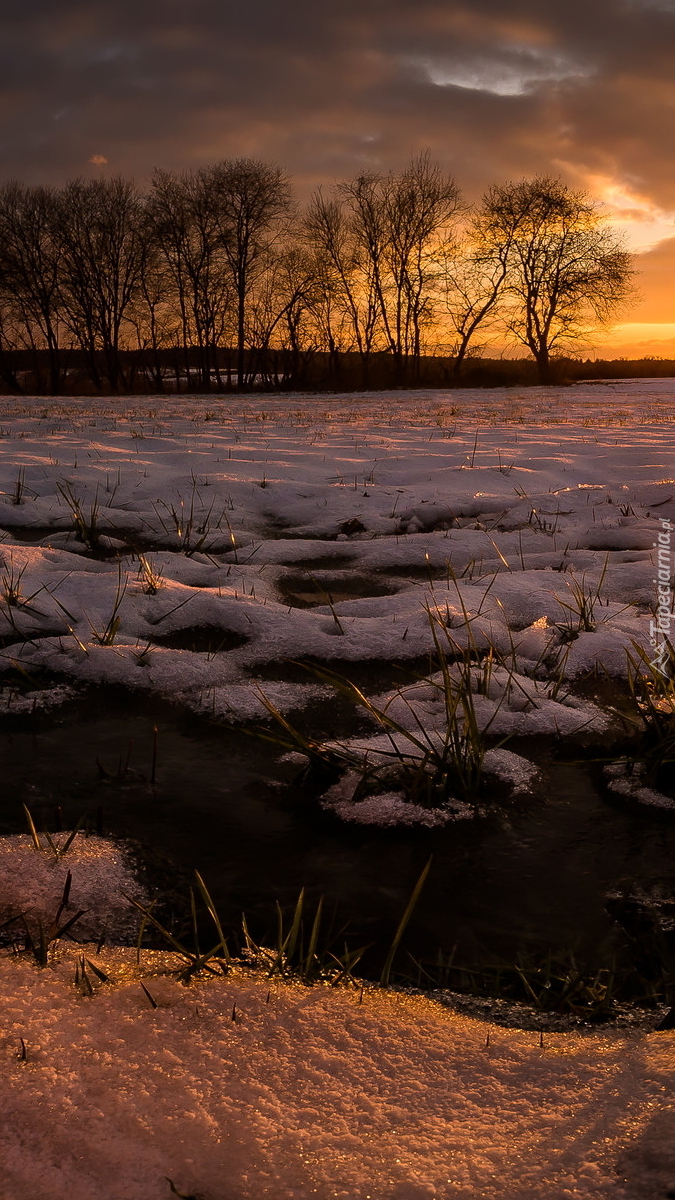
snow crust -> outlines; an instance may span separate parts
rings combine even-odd
[[[650,607],[654,602],[654,543],[661,518],[675,518],[675,465],[669,436],[673,397],[670,380],[563,390],[431,393],[323,398],[182,399],[0,400],[0,528],[0,635],[5,642],[0,668],[44,669],[67,683],[119,683],[173,697],[178,689],[184,704],[246,719],[257,710],[250,675],[270,660],[310,656],[337,661],[413,659],[432,650],[429,611],[443,615],[455,645],[493,646],[531,671],[556,659],[565,678],[574,679],[595,667],[622,676],[634,642],[646,647]],[[162,645],[162,639],[196,627],[214,630],[212,649],[196,653]],[[598,593],[590,628],[579,627],[574,588]],[[341,600],[340,579],[359,575],[361,595]],[[302,608],[292,598],[304,586],[326,602]],[[278,699],[285,709],[304,703],[301,687]],[[218,634],[241,639],[237,648],[218,650]],[[384,580],[391,592],[384,596],[373,585]]]
[[[82,913],[73,929],[73,935],[81,941],[104,936],[111,940],[124,941],[134,937],[138,924],[137,911],[125,897],[130,896],[143,903],[148,898],[137,880],[124,845],[108,839],[76,833],[71,845],[59,857],[52,851],[43,835],[39,835],[44,849],[37,850],[30,835],[0,836],[0,922],[21,916],[34,937],[41,923],[47,931],[55,920],[68,882],[68,897],[58,924],[63,925],[78,912]],[[70,834],[54,834],[52,839],[57,850],[64,850]],[[11,927],[19,936],[24,924],[13,921]]]
[[[636,763],[630,771],[625,763],[613,763],[604,767],[604,772],[607,778],[609,789],[619,795],[649,806],[675,810],[675,800],[654,789],[644,785],[643,778],[645,774],[643,764]]]
[[[0,711],[20,713],[67,703],[75,686],[114,684],[157,694],[228,723],[268,718],[259,676],[273,664],[310,657],[333,663],[413,661],[433,652],[435,635],[449,655],[493,652],[495,665],[488,685],[476,678],[475,717],[492,736],[571,736],[608,727],[607,714],[569,694],[569,686],[592,671],[625,678],[630,657],[649,649],[649,623],[655,602],[656,536],[675,513],[675,464],[670,437],[674,400],[671,380],[656,380],[563,389],[431,392],[323,397],[36,399],[0,399]],[[424,718],[433,734],[443,709],[413,687],[378,697],[404,723]],[[280,713],[304,711],[325,695],[308,674],[307,683],[270,681],[262,689]]]
[[[383,791],[362,800],[354,800],[354,792],[361,780],[361,775],[354,771],[346,771],[337,783],[328,788],[321,798],[322,807],[333,812],[344,820],[356,824],[388,826],[397,825],[422,825],[430,828],[446,824],[449,820],[464,816],[468,817],[475,815],[468,805],[453,803],[452,809],[430,809],[407,801],[401,792]]]
[[[184,986],[165,974],[168,956],[144,952],[139,970],[132,950],[106,950],[95,961],[112,979],[84,997],[73,989],[74,957],[66,955],[44,971],[12,958],[2,963],[2,1122],[0,1126],[0,1176],[4,1200],[170,1200],[169,1178],[182,1194],[212,1200],[329,1200],[624,1200],[661,1197],[672,1182],[675,1118],[669,1101],[675,1057],[672,1034],[597,1032],[545,1033],[543,1048],[537,1032],[499,1028],[448,1010],[430,1000],[366,990],[361,1004],[357,992],[304,987],[242,976]],[[153,1010],[139,983],[141,978],[158,1006]]]

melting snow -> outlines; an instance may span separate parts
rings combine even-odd
[[[600,710],[566,695],[567,685],[594,668],[625,678],[628,655],[648,646],[656,538],[663,519],[675,520],[675,464],[671,437],[675,384],[662,380],[559,390],[424,392],[393,396],[0,400],[0,662],[3,714],[65,700],[79,684],[115,683],[164,695],[227,720],[250,719],[261,711],[256,674],[269,663],[312,656],[334,662],[413,660],[434,650],[429,614],[437,613],[458,649],[493,649],[502,665],[475,705],[491,732],[567,735],[606,721]],[[302,989],[241,975],[185,987],[165,973],[171,957],[106,948],[98,961],[111,980],[85,997],[73,987],[77,949],[64,949],[44,971],[6,951],[0,969],[3,1065],[0,1185],[3,1200],[169,1200],[171,1189],[207,1200],[368,1200],[655,1200],[675,1185],[672,1034],[592,1032],[537,1035],[487,1025],[419,998]],[[0,843],[4,912],[55,910],[67,870],[20,838]],[[120,891],[131,887],[118,847],[78,838],[74,850],[72,903],[89,905],[92,933],[105,909],[112,921]],[[207,627],[237,638],[235,649],[180,650],[158,644],[163,636]],[[289,571],[320,580],[320,604],[288,606],[282,584]],[[317,687],[308,685],[264,685],[279,710],[301,709],[317,699]],[[356,572],[364,581],[358,598],[332,597],[323,570]],[[411,817],[395,791],[361,802],[386,820]],[[517,788],[530,786],[532,766],[503,750],[495,752]],[[405,697],[437,731],[437,701],[428,687]],[[578,609],[579,588],[591,604],[584,619]],[[141,977],[157,1002],[153,1010],[138,983]]]

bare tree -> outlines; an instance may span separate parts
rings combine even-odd
[[[362,175],[337,185],[328,199],[319,190],[300,225],[296,220],[288,179],[279,167],[243,157],[182,174],[157,171],[148,197],[124,179],[70,182],[61,191],[12,183],[0,185],[0,376],[13,391],[25,385],[21,372],[34,363],[30,383],[58,393],[64,381],[64,347],[80,346],[95,387],[129,388],[139,369],[161,391],[168,366],[176,372],[176,386],[249,386],[260,372],[277,385],[283,376],[306,377],[311,355],[326,350],[330,379],[360,363],[362,387],[384,382],[413,383],[421,378],[422,355],[452,341],[455,378],[477,338],[498,329],[533,355],[541,382],[549,380],[554,356],[584,344],[592,329],[613,319],[627,298],[632,274],[629,257],[600,210],[587,194],[544,176],[491,188],[475,211],[464,213],[456,184],[424,153],[400,173]]]
[[[393,286],[396,354],[406,353],[412,360],[414,378],[418,377],[423,330],[432,326],[435,318],[442,258],[454,240],[454,223],[460,207],[459,191],[453,180],[442,173],[439,165],[432,162],[427,153],[416,157],[400,176],[389,177],[385,191],[389,243],[385,251]]]
[[[221,229],[214,206],[210,172],[206,169],[177,175],[163,171],[155,172],[148,210],[154,246],[159,257],[164,262],[171,285],[169,296],[180,315],[181,339],[185,357],[185,368],[189,382],[191,348],[196,347],[199,363],[200,385],[206,390],[210,389],[213,370],[220,385],[217,349],[227,331],[232,300],[232,290],[222,249]]]
[[[623,304],[628,295],[632,271],[629,256],[616,234],[608,227],[606,217],[585,192],[571,190],[559,179],[541,177],[491,188],[484,199],[481,217],[481,229],[484,255],[491,256],[498,272],[506,261],[505,298],[505,317],[507,328],[516,341],[527,347],[536,361],[540,383],[549,382],[552,354],[580,343],[593,326],[606,324]]]
[[[456,383],[461,377],[463,365],[472,343],[476,351],[475,336],[487,328],[494,329],[503,303],[511,256],[512,239],[516,230],[512,227],[504,229],[501,238],[495,238],[489,213],[483,207],[469,211],[465,236],[452,249],[446,260],[445,276],[445,305],[453,335],[453,378]]]
[[[252,159],[242,158],[217,164],[207,170],[211,210],[219,225],[221,246],[228,264],[236,304],[236,364],[238,387],[245,387],[246,320],[249,297],[270,263],[270,252],[283,229],[291,210],[290,183],[281,168]]]
[[[304,248],[290,242],[279,247],[249,302],[247,313],[247,340],[255,349],[252,359],[252,367],[259,374],[256,362],[277,386],[280,381],[280,375],[297,381],[302,374],[304,364],[316,348],[312,315],[318,286],[314,257]],[[281,369],[276,365],[270,370],[270,363],[281,364]]]
[[[452,374],[455,384],[461,379],[464,363],[471,349],[475,355],[477,348],[476,335],[488,326],[492,326],[498,313],[498,304],[503,292],[505,269],[503,262],[491,260],[484,262],[469,244],[449,265],[446,280],[446,297],[445,304],[452,333],[451,351],[453,358]]]
[[[411,364],[413,377],[417,378],[423,345],[423,330],[433,325],[439,296],[442,251],[454,237],[453,225],[461,204],[457,184],[423,153],[400,175],[363,176],[338,188],[349,209],[351,229],[367,266],[368,284],[376,296],[385,343],[393,357],[398,380],[403,383]]]
[[[346,206],[340,198],[326,199],[320,189],[313,197],[304,221],[305,236],[315,255],[317,284],[313,307],[318,326],[322,329],[332,365],[337,370],[341,351],[356,349],[361,359],[362,386],[368,387],[370,356],[373,350],[378,316],[378,303],[374,276],[368,256],[359,244]]]
[[[118,177],[110,180],[74,181],[66,185],[59,197],[58,233],[61,253],[60,292],[66,321],[87,357],[92,380],[97,387],[102,386],[97,355],[102,355],[109,386],[114,391],[127,384],[120,358],[122,331],[128,311],[137,291],[144,257],[144,237],[141,197],[133,183]]]
[[[16,324],[11,306],[7,304],[8,297],[0,291],[0,378],[4,383],[10,393],[20,394],[24,390],[19,381],[16,368],[16,352],[19,347]]]
[[[180,312],[176,300],[174,283],[164,255],[158,247],[152,220],[146,211],[144,242],[144,252],[137,293],[127,313],[127,321],[134,328],[137,352],[135,360],[144,375],[158,393],[164,391],[166,362],[171,352],[177,376],[176,387],[180,391],[180,367],[175,353],[182,345]]]
[[[32,187],[12,182],[0,187],[0,278],[6,301],[13,314],[18,336],[34,351],[36,378],[40,379],[41,352],[46,349],[49,363],[49,389],[52,394],[59,394],[61,383],[60,329],[60,297],[59,292],[61,257],[57,233],[58,219],[58,196],[53,190],[45,187]]]

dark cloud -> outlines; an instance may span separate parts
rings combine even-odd
[[[646,221],[664,221],[675,208],[675,160],[670,152],[675,104],[675,2],[668,0],[500,0],[289,0],[191,0],[108,0],[5,0],[0,58],[0,158],[2,177],[59,183],[70,176],[122,172],[145,182],[155,165],[182,170],[224,157],[250,155],[283,163],[295,177],[301,190],[360,170],[397,168],[414,152],[427,147],[449,168],[472,199],[494,180],[544,172],[558,174],[605,197],[619,189],[628,209],[636,198]]]
[[[507,158],[512,174],[531,167],[527,128],[532,128],[543,168],[565,129],[581,161],[629,153],[631,171],[648,157],[630,149],[626,125],[637,126],[643,143],[655,141],[664,125],[663,103],[673,77],[673,15],[658,5],[572,0],[542,6],[533,0],[467,0],[466,4],[437,0],[349,0],[333,3],[194,0],[189,10],[172,0],[60,1],[29,4],[9,3],[0,60],[3,172],[56,176],[82,166],[97,148],[121,169],[146,169],[149,162],[186,166],[213,153],[228,155],[246,145],[265,155],[291,154],[289,166],[308,175],[323,173],[326,158],[358,168],[365,154],[377,159],[384,150],[406,156],[410,143],[445,142],[448,157],[467,156],[466,144],[479,137],[481,154],[471,154],[470,184],[482,185]],[[324,162],[314,147],[325,137]]]

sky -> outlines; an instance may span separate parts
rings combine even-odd
[[[428,149],[454,177],[469,201],[476,201],[490,184],[542,173],[554,175],[600,199],[638,257],[635,300],[601,350],[611,354],[675,356],[675,0],[464,0],[202,0],[58,0],[3,0],[0,47],[0,178],[59,184],[72,177],[123,174],[147,183],[155,166],[183,171],[225,158],[249,156],[281,164],[293,177],[301,200],[315,188],[366,171],[398,170],[418,151]]]

